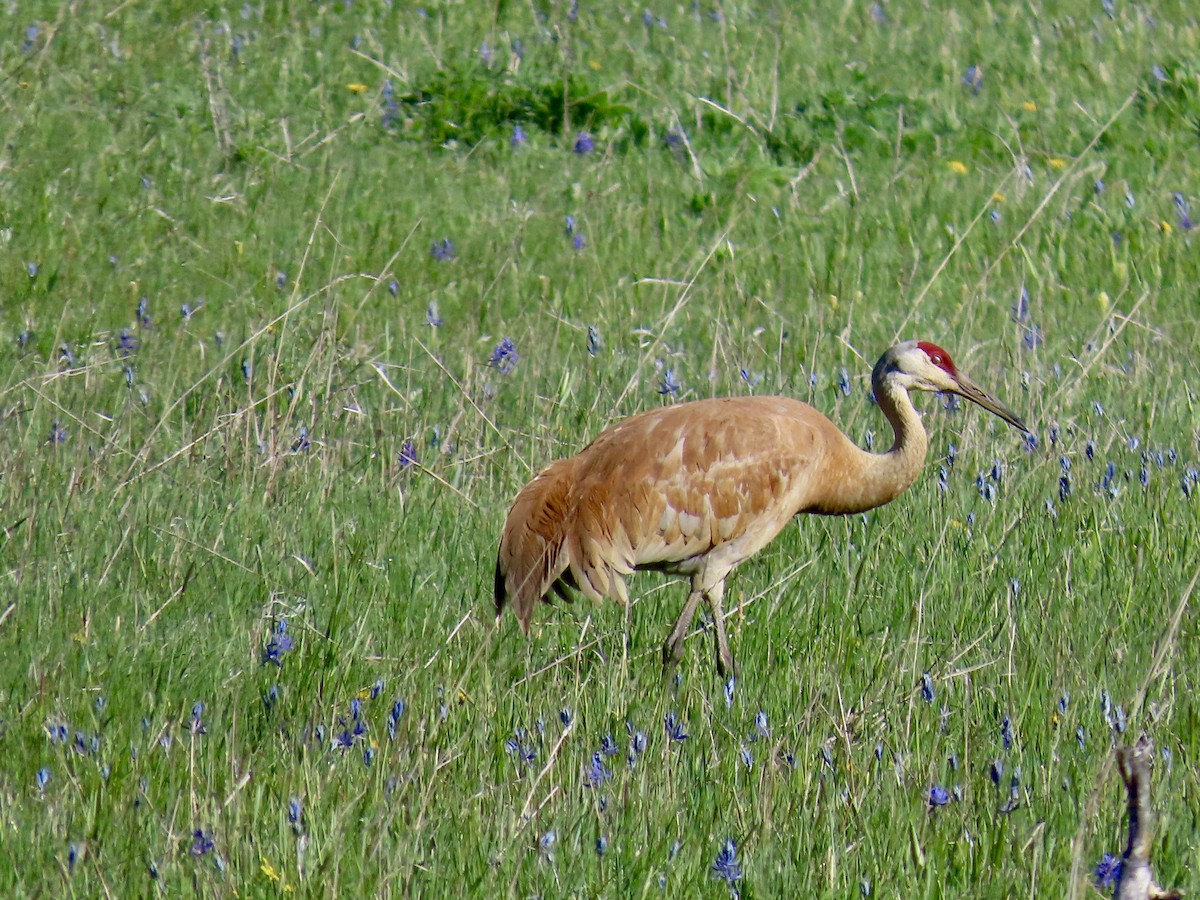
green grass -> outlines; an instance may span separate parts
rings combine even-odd
[[[710,868],[727,838],[736,841],[743,897],[802,896],[1088,896],[1095,860],[1123,848],[1124,804],[1111,747],[1145,732],[1157,743],[1155,870],[1163,883],[1196,892],[1200,641],[1190,592],[1200,548],[1197,417],[1200,261],[1173,197],[1200,198],[1200,28],[1188,3],[940,6],[931,10],[837,4],[803,14],[788,4],[658,5],[648,27],[639,6],[500,2],[486,15],[465,4],[341,3],[192,7],[189,3],[1,10],[0,301],[0,893],[6,896],[219,895],[724,896]],[[897,335],[935,340],[1036,427],[1037,447],[975,408],[952,412],[924,397],[932,459],[909,494],[866,517],[800,520],[729,581],[731,641],[742,671],[728,703],[707,632],[693,636],[676,678],[662,676],[658,651],[686,590],[656,575],[635,576],[631,611],[579,603],[538,609],[529,642],[509,616],[494,626],[490,595],[495,546],[509,501],[541,464],[575,451],[616,418],[657,405],[666,368],[685,398],[780,391],[813,402],[860,442],[888,443],[887,425],[867,397],[869,367]],[[617,745],[598,787],[586,776],[606,734]],[[276,666],[263,653],[282,621],[295,643]],[[508,374],[487,363],[504,336],[521,356]],[[364,732],[338,750],[356,698]],[[668,740],[665,715],[680,717],[688,739]],[[595,138],[591,154],[571,152],[580,130]],[[933,784],[952,792],[947,806],[929,808]],[[408,440],[419,464],[399,465]]]

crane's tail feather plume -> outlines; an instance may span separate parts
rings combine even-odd
[[[501,614],[506,604],[511,603],[523,629],[527,634],[534,607],[552,588],[561,596],[569,599],[559,580],[568,566],[568,557],[564,551],[570,508],[570,493],[573,477],[574,459],[556,461],[541,471],[517,496],[507,518],[498,553],[494,588],[497,617]]]
[[[577,589],[594,602],[609,598],[624,604],[629,602],[624,577],[634,570],[634,551],[626,523],[610,515],[595,487],[582,489],[577,485],[576,459],[559,460],[541,471],[517,496],[506,521],[499,548],[494,589],[497,617],[510,602],[526,634],[537,601],[549,601],[552,592],[567,601],[571,599],[568,589]]]

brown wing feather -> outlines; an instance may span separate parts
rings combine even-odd
[[[815,503],[816,470],[829,465],[827,449],[831,440],[849,443],[823,415],[805,404],[785,397],[714,399],[671,406],[633,416],[609,428],[577,456],[551,464],[518,494],[504,528],[496,572],[496,600],[498,614],[509,597],[526,630],[536,601],[554,591],[565,597],[565,587],[577,588],[591,599],[627,600],[624,576],[640,567],[692,573],[713,550],[721,548],[719,567],[726,571],[770,542],[793,515]]]

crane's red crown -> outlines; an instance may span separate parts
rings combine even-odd
[[[947,351],[937,345],[930,342],[920,341],[917,346],[921,350],[926,354],[931,363],[954,377],[958,375],[956,367]]]

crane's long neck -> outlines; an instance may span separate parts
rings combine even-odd
[[[837,499],[822,505],[821,512],[844,514],[863,512],[887,503],[902,493],[914,482],[922,467],[927,453],[928,440],[923,424],[906,388],[878,368],[871,379],[879,407],[893,428],[894,440],[890,449],[883,453],[871,453],[855,447],[851,457],[846,460]]]

